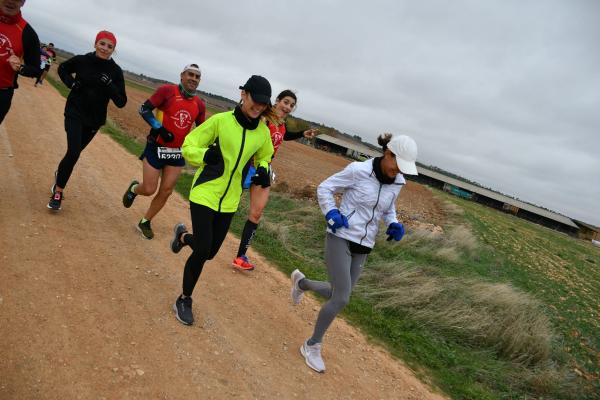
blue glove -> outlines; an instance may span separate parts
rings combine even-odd
[[[404,227],[403,224],[399,223],[391,223],[386,231],[386,233],[388,236],[387,241],[389,241],[393,239],[396,241],[400,241],[404,235],[405,233]]]
[[[340,213],[339,209],[331,209],[325,216],[328,226],[334,234],[337,228],[338,229],[343,227],[347,228],[349,227],[347,217]]]

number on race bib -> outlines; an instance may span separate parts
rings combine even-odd
[[[177,160],[182,158],[181,149],[182,148],[157,147],[157,155],[159,159],[166,160]]]

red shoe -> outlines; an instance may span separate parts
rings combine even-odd
[[[237,268],[241,270],[249,271],[254,270],[255,266],[249,262],[249,261],[246,255],[243,255],[236,258],[232,261],[232,265]]]

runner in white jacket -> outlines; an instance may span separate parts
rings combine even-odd
[[[321,356],[322,339],[326,331],[337,315],[348,303],[352,289],[357,282],[367,257],[374,245],[381,220],[387,227],[388,240],[400,241],[404,234],[404,227],[396,218],[395,204],[401,188],[405,183],[403,174],[416,175],[417,146],[413,139],[404,135],[395,136],[385,134],[380,136],[378,142],[383,148],[384,156],[362,162],[353,162],[344,169],[328,178],[320,184],[317,190],[319,205],[326,218],[327,230],[325,249],[325,259],[328,271],[328,282],[308,280],[298,269],[291,273],[292,285],[291,296],[295,305],[301,301],[304,291],[311,290],[318,293],[328,299],[319,312],[313,335],[301,346],[300,351],[309,367],[319,372],[325,372],[325,366]],[[335,193],[344,193],[338,209],[334,197]]]

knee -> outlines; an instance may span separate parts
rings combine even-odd
[[[334,293],[334,297],[330,299],[331,306],[337,310],[338,311],[340,311],[345,308],[348,304],[350,299],[350,295],[337,296],[336,297]]]
[[[260,221],[262,214],[263,209],[257,210],[252,210],[252,208],[249,212],[248,219],[252,222],[256,224],[258,224]]]
[[[167,199],[173,192],[173,188],[160,188],[158,193],[157,196]]]
[[[155,193],[156,189],[157,189],[157,185],[153,185],[143,182],[137,186],[135,190],[137,194],[145,196],[149,196]]]

